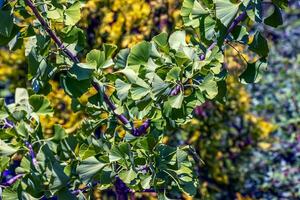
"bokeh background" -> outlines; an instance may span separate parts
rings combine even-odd
[[[177,130],[169,130],[163,142],[173,145],[189,144],[195,147],[198,163],[196,170],[199,176],[200,184],[196,198],[205,199],[235,199],[240,200],[263,199],[300,199],[300,0],[289,0],[289,7],[284,12],[284,24],[275,30],[269,27],[256,26],[252,29],[261,29],[268,38],[271,51],[268,70],[258,84],[248,85],[242,85],[236,80],[236,75],[243,70],[244,59],[256,59],[239,45],[227,46],[225,50],[227,67],[231,71],[227,89],[228,99],[224,104],[208,102],[201,106],[196,108],[196,117],[188,124]],[[163,31],[169,32],[181,27],[180,6],[181,0],[88,0],[82,11],[82,19],[79,24],[85,31],[80,42],[83,54],[92,49],[101,47],[102,43],[115,43],[121,48],[129,47],[142,40],[147,40]],[[26,79],[26,59],[24,55],[25,49],[19,49],[11,53],[6,48],[0,47],[0,97],[4,97],[7,103],[13,102],[15,87],[30,87],[30,83]],[[84,114],[79,112],[71,112],[71,100],[59,86],[54,79],[51,83],[53,90],[47,96],[55,110],[54,117],[42,117],[42,123],[45,134],[52,135],[54,124],[61,124],[71,135],[81,124]],[[110,199],[110,191],[101,193],[95,189],[95,199]],[[137,194],[139,199],[156,199],[155,194]],[[180,199],[191,199],[191,197],[181,196]],[[81,100],[85,102],[84,96]]]

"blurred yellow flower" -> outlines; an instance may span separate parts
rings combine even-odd
[[[245,119],[255,124],[255,127],[258,132],[260,138],[267,138],[269,135],[271,133],[277,129],[277,126],[271,123],[266,121],[262,118],[260,117],[256,117],[255,115],[248,113],[249,114],[245,114]]]
[[[247,196],[243,197],[245,196],[243,196],[239,193],[237,193],[236,196],[236,200],[253,200],[251,197]]]
[[[51,81],[52,90],[47,96],[51,104],[51,105],[54,109],[54,115],[52,116],[40,116],[40,119],[41,123],[46,135],[51,136],[53,133],[53,126],[56,124],[60,124],[64,128],[65,128],[67,133],[70,133],[76,130],[79,126],[81,122],[82,115],[80,112],[74,113],[71,108],[71,104],[72,102],[71,98],[67,95],[65,93],[63,89],[59,87],[58,83],[53,81]]]
[[[271,146],[273,146],[269,143],[265,142],[259,142],[258,145],[261,149],[266,150],[270,149]]]

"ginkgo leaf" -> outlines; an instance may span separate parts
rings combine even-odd
[[[51,115],[53,112],[53,110],[50,104],[50,102],[45,96],[41,95],[32,95],[31,97],[30,95],[29,101],[32,107],[34,112],[40,115]]]
[[[236,15],[239,9],[239,5],[241,4],[236,4],[232,3],[228,0],[214,0],[216,7],[216,16],[221,22],[223,24],[226,26],[230,25],[229,24],[233,19]]]
[[[263,57],[265,57],[269,54],[269,50],[268,43],[267,41],[259,31],[257,31],[254,36],[253,40],[249,45],[249,50],[253,51],[254,52]]]
[[[1,23],[0,30],[0,35],[2,35],[6,37],[10,37],[11,34],[13,29],[14,24],[13,21],[13,17],[11,13],[9,12],[11,11],[0,10],[0,25]]]
[[[277,27],[283,24],[283,20],[281,12],[279,8],[275,5],[271,15],[264,19],[264,23],[267,25],[274,27]]]
[[[80,13],[81,4],[78,0],[77,2],[73,4],[68,8],[66,9],[64,13],[65,17],[65,24],[70,26],[74,26],[81,18],[81,11]]]
[[[168,52],[169,48],[168,43],[168,34],[163,32],[156,36],[152,39],[159,48],[166,52]]]
[[[137,178],[137,174],[131,167],[131,169],[127,171],[128,170],[123,170],[119,175],[119,176],[122,180],[124,183],[128,184],[136,178]]]
[[[64,11],[62,9],[56,8],[52,10],[48,10],[47,13],[47,18],[54,20],[57,22],[63,22],[64,18],[64,14],[63,16]]]
[[[202,19],[200,18],[206,15],[210,13],[209,12],[202,4],[203,3],[197,0],[184,0],[183,3],[181,10],[181,15],[183,19],[183,21],[186,26],[190,26],[195,27],[193,28],[199,27],[199,21]]]
[[[167,74],[166,80],[168,81],[177,80],[180,78],[180,74],[181,70],[179,67],[173,67]]]
[[[184,31],[176,31],[170,35],[169,40],[170,47],[175,50],[178,50],[179,48],[187,45],[186,42],[186,32]]]
[[[13,154],[19,150],[16,148],[14,148],[5,143],[4,141],[0,140],[0,156],[9,156]]]
[[[102,170],[107,164],[100,161],[94,157],[90,157],[84,160],[78,165],[76,170],[79,175],[79,176],[83,182],[87,183],[90,179]]]
[[[117,94],[119,99],[121,100],[125,100],[128,96],[129,91],[131,87],[131,84],[129,84],[125,82],[120,79],[117,79],[115,83],[116,84]]]
[[[265,59],[261,59],[253,63],[248,63],[247,66],[246,70],[241,74],[239,78],[240,78],[241,82],[245,84],[250,83],[255,83],[259,81],[262,77],[262,72],[266,70],[267,66],[267,61],[266,63]]]
[[[168,101],[170,104],[172,108],[180,109],[181,108],[184,97],[182,92],[178,92],[180,93],[174,96],[169,97]]]
[[[139,100],[145,96],[150,92],[150,88],[140,87],[142,86],[134,85],[136,86],[132,86],[131,91],[130,89],[131,96],[133,100]]]
[[[148,42],[144,41],[137,44],[138,45],[133,46],[129,54],[128,59],[128,65],[137,65],[146,64],[150,56],[151,48],[151,44]]]
[[[119,71],[124,74],[131,83],[136,83],[136,81],[138,77],[137,73],[133,70],[129,68],[126,68],[122,70]]]
[[[69,71],[70,75],[80,81],[89,79],[90,78],[92,74],[95,69],[93,66],[85,63],[77,63],[73,65]]]
[[[217,96],[218,92],[218,88],[217,83],[214,79],[214,76],[211,74],[210,74],[206,76],[204,80],[199,87],[200,87],[201,91],[204,92],[205,92],[207,98],[212,99]]]

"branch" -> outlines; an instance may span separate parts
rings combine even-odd
[[[233,20],[228,29],[224,37],[224,38],[228,38],[226,37],[235,29],[238,24],[244,20],[247,16],[247,14],[245,10],[244,12],[239,15],[238,17]],[[215,42],[212,43],[207,49],[207,51],[209,51],[213,49],[217,44],[216,40]],[[202,54],[200,57],[200,60],[204,60],[205,59],[205,55]]]
[[[140,136],[144,134],[150,126],[151,121],[152,120],[148,119],[138,128],[133,128],[132,133],[132,135],[136,136]]]
[[[17,174],[17,175],[11,178],[7,181],[3,183],[0,184],[0,187],[8,187],[15,183],[16,181],[22,178],[25,174]]]
[[[4,124],[2,128],[1,126],[2,129],[10,128],[14,128],[14,126],[13,122],[5,118],[4,120]]]
[[[28,142],[26,140],[25,144],[28,148],[29,149],[29,153],[31,157],[33,165],[36,167],[38,166],[37,159],[36,161],[35,151],[34,153],[32,145]]]
[[[41,24],[45,30],[54,41],[61,50],[75,63],[78,63],[79,61],[78,57],[71,52],[71,51],[66,48],[60,39],[56,34],[49,26],[47,22],[45,20],[41,15],[31,0],[25,0],[25,2],[30,8],[33,12],[35,16]],[[123,114],[119,115],[114,112],[116,108],[116,107],[113,103],[105,93],[103,93],[103,97],[105,102],[111,110],[124,125],[129,124],[129,121]],[[93,87],[99,92],[97,93],[101,93],[101,92],[100,88],[97,82],[93,80],[92,83]],[[132,133],[136,133],[136,129],[132,126]],[[146,132],[139,133],[138,131],[139,134],[134,136],[139,136],[145,133]],[[148,128],[150,124],[149,125],[145,124],[141,125]]]
[[[76,55],[74,55],[71,51],[67,49],[59,38],[55,33],[55,32],[51,30],[49,26],[42,16],[40,14],[38,10],[35,6],[31,0],[25,0],[25,3],[30,7],[34,14],[45,30],[54,41],[57,45],[72,61],[76,63],[80,61],[79,60]]]

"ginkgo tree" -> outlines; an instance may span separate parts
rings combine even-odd
[[[274,0],[266,2],[267,6],[273,6],[272,13],[263,13],[264,0],[231,1],[227,0],[183,0],[181,12],[184,25],[170,34],[164,32],[153,37],[151,41],[143,41],[130,48],[118,50],[117,46],[103,43],[101,48],[85,52],[85,31],[75,26],[81,20],[80,11],[85,2],[76,0],[62,1],[54,0],[48,1],[16,0],[0,2],[0,45],[7,45],[11,51],[24,47],[28,65],[28,78],[32,88],[18,88],[15,92],[15,104],[6,104],[3,98],[0,102],[0,119],[2,127],[0,133],[1,189],[3,199],[92,199],[92,189],[96,187],[101,190],[114,189],[117,199],[127,199],[130,193],[151,191],[157,193],[159,199],[176,198],[181,192],[192,196],[196,195],[199,180],[194,169],[195,161],[198,157],[192,147],[187,145],[174,147],[164,144],[162,140],[165,132],[170,129],[175,129],[187,123],[193,118],[194,108],[210,100],[222,102],[226,100],[226,79],[228,75],[223,50],[225,45],[235,42],[243,45],[258,56],[256,62],[248,62],[243,73],[238,77],[242,83],[254,83],[263,77],[262,72],[267,68],[268,44],[262,33],[251,30],[250,23],[263,23],[269,26],[277,27],[282,23],[281,9],[287,6],[287,0]],[[85,118],[79,129],[73,134],[67,134],[60,125],[55,125],[53,137],[45,137],[38,116],[52,114],[50,103],[44,95],[51,91],[50,79],[60,80],[60,85],[72,99],[72,110],[84,112]],[[88,97],[87,103],[82,103],[79,99],[93,88],[97,93]],[[125,136],[120,135],[119,131],[125,131]]]

